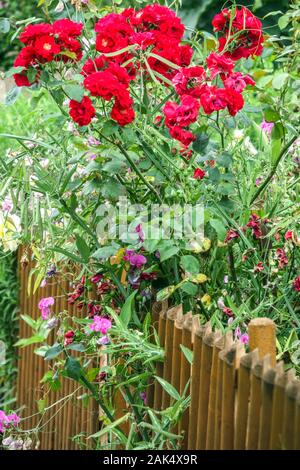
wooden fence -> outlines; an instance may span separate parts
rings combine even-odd
[[[168,309],[167,303],[156,303],[153,308],[153,323],[166,354],[164,363],[157,363],[157,375],[169,382],[182,394],[189,380],[190,405],[173,431],[183,434],[182,449],[198,450],[209,449],[300,449],[300,383],[292,370],[285,373],[283,363],[276,363],[275,350],[275,325],[268,319],[252,320],[249,326],[250,352],[246,354],[243,345],[233,340],[231,331],[224,335],[219,331],[212,331],[210,323],[201,326],[198,316],[188,313],[183,316],[181,305]],[[39,422],[43,429],[39,432],[40,449],[75,449],[76,445],[69,437],[82,433],[88,435],[99,429],[99,409],[91,400],[85,408],[82,403],[83,393],[71,379],[63,379],[61,388],[57,391],[51,391],[46,398],[46,403],[40,402],[40,406],[50,406],[52,402],[58,403],[46,412],[42,422],[37,403],[44,395],[41,380],[53,362],[45,363],[44,359],[34,354],[35,344],[19,350],[17,394],[19,406],[24,407],[23,416],[28,416],[24,426],[31,429]],[[27,292],[28,277],[33,265],[29,256],[24,264],[26,253],[23,248],[19,254],[20,298],[20,312],[39,318],[38,302],[41,297],[55,296],[54,314],[67,309],[73,316],[76,310],[66,303],[66,293],[72,290],[67,277],[56,274],[55,280],[33,294]],[[159,383],[149,386],[148,399],[157,411],[170,405],[172,400]],[[20,338],[31,337],[32,331],[26,322],[20,321]],[[122,416],[126,405],[118,394],[115,401],[118,417]],[[193,361],[192,366],[182,351],[180,344],[193,351]]]
[[[271,320],[260,318],[251,321],[249,325],[250,352],[246,353],[242,344],[233,340],[231,331],[224,335],[219,331],[213,331],[209,322],[204,326],[199,323],[199,318],[189,313],[183,316],[181,305],[168,310],[166,305],[161,305],[154,310],[154,321],[158,329],[158,334],[166,353],[165,362],[157,366],[157,375],[170,382],[178,391],[182,393],[190,377],[191,404],[179,424],[178,431],[184,433],[182,449],[199,450],[257,450],[279,449],[283,450],[300,449],[300,382],[292,369],[285,373],[283,362],[276,363],[275,326]],[[155,383],[154,398],[154,405],[157,410],[165,408],[172,402],[159,383]],[[179,345],[183,345],[193,350],[193,361],[191,366]]]
[[[58,391],[52,390],[45,397],[44,392],[45,387],[41,380],[50,367],[53,368],[54,361],[45,362],[43,357],[37,355],[33,352],[40,344],[33,344],[24,348],[19,348],[17,394],[18,405],[23,408],[21,413],[26,419],[24,423],[24,429],[34,429],[38,423],[41,428],[39,432],[40,449],[44,450],[77,449],[76,443],[71,440],[72,436],[83,433],[87,435],[94,433],[99,429],[99,411],[96,405],[91,400],[87,406],[83,406],[83,389],[72,380],[65,378],[61,379],[61,387]],[[71,285],[72,277],[58,272],[47,284],[44,288],[39,288],[33,295],[32,290],[28,292],[29,273],[34,266],[30,254],[23,247],[19,252],[20,313],[30,315],[34,320],[40,317],[38,306],[39,298],[53,296],[56,300],[52,310],[56,314],[67,309],[71,315],[76,314],[76,309],[66,303],[66,293],[73,290]],[[20,338],[27,338],[33,335],[30,326],[21,319],[19,331]],[[57,404],[44,413],[42,422],[38,407],[48,407],[53,403]],[[49,344],[54,343],[54,335],[52,332],[49,336]],[[33,277],[31,284],[33,287],[34,281]],[[45,402],[38,401],[44,398]]]

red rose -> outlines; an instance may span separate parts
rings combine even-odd
[[[227,107],[229,112],[231,116],[235,116],[238,111],[243,108],[244,104],[244,100],[241,94],[231,88],[225,89],[226,93]]]
[[[120,86],[119,83],[112,73],[111,73],[106,70],[105,71],[95,72],[91,74],[84,79],[84,87],[90,92],[92,96],[100,96],[105,100],[110,101],[114,95],[116,91]]]
[[[211,114],[212,112],[220,110],[225,108],[228,104],[227,97],[227,93],[225,89],[218,89],[213,86],[205,86],[201,95],[200,100],[202,106],[205,114]]]
[[[81,73],[86,76],[96,72],[102,70],[107,62],[106,63],[106,59],[104,55],[100,55],[94,59],[88,59],[85,63],[82,68],[82,72]]]
[[[172,137],[180,142],[186,147],[187,147],[196,139],[195,135],[190,132],[185,130],[178,126],[174,126],[169,129],[170,135]]]
[[[80,126],[85,126],[89,124],[96,113],[91,101],[89,97],[85,96],[80,103],[74,100],[71,100],[69,105],[70,109],[69,113],[73,120]]]
[[[219,51],[223,51],[226,45],[225,56],[229,57],[233,60],[238,60],[241,58],[247,58],[255,55],[257,56],[261,55],[263,49],[262,45],[263,41],[262,25],[260,20],[256,17],[245,7],[241,7],[241,9],[235,8],[235,17],[230,20],[231,13],[226,9],[214,17],[213,22],[214,30],[221,31],[225,34],[219,40]]]
[[[37,38],[34,44],[34,48],[36,52],[37,55],[48,62],[52,61],[55,55],[59,53],[61,49],[60,48],[56,43],[53,37],[51,36],[39,36],[41,37]]]
[[[194,171],[193,177],[194,179],[198,179],[202,180],[206,174],[206,172],[200,168],[196,168]]]
[[[35,52],[34,48],[30,46],[25,46],[20,52],[16,58],[14,62],[14,67],[25,67],[25,69],[28,69],[29,66],[34,66],[35,64]],[[29,86],[33,85],[29,81],[27,77],[27,71],[28,70],[25,70],[20,73],[16,74],[14,74],[14,78],[16,85],[20,87],[23,86]]]
[[[199,66],[194,66],[196,67],[183,68],[176,74],[172,80],[174,86],[176,91],[180,95],[190,95],[199,98],[201,95],[204,83],[206,79],[206,74],[204,68]]]
[[[130,123],[134,120],[135,116],[134,110],[130,107],[127,107],[123,108],[120,104],[118,100],[116,100],[114,105],[112,109],[111,116],[119,125],[124,126]]]
[[[166,119],[166,123],[167,127],[177,126],[186,127],[197,120],[200,105],[198,101],[193,97],[188,95],[181,96],[181,104],[179,105],[174,102],[167,102],[163,109]]]
[[[255,81],[248,75],[243,75],[243,74],[239,72],[235,72],[228,76],[223,79],[224,85],[227,88],[231,88],[235,90],[236,92],[241,93],[245,88],[248,85],[254,86],[255,85]]]
[[[220,55],[215,53],[212,53],[207,57],[206,62],[208,67],[210,71],[210,77],[211,79],[215,78],[216,75],[220,74],[222,75],[227,74],[231,74],[235,65],[234,62],[230,59],[225,57],[224,55]]]
[[[58,20],[53,23],[53,30],[54,34],[71,37],[77,37],[81,35],[83,27],[83,23],[77,23],[72,21],[67,18],[63,18],[65,19]]]
[[[53,33],[53,29],[52,25],[44,23],[40,23],[38,24],[32,25],[28,25],[24,30],[19,37],[19,40],[26,45],[32,45],[37,38],[41,36],[49,35]]]

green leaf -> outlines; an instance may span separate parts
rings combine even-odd
[[[264,112],[264,117],[266,121],[271,122],[275,122],[279,120],[280,118],[279,112],[274,109],[269,107],[270,108],[266,108]]]
[[[82,257],[85,261],[86,262],[88,262],[90,255],[90,251],[89,247],[83,238],[81,238],[77,233],[76,236],[76,245],[79,252]]]
[[[161,262],[165,261],[178,253],[179,249],[180,248],[176,246],[171,244],[167,244],[169,245],[166,245],[161,248],[159,247],[160,256],[160,260]]]
[[[65,348],[68,350],[72,350],[82,352],[84,352],[86,349],[85,345],[82,343],[73,343],[69,345]]]
[[[29,338],[24,338],[17,341],[14,345],[14,346],[19,347],[25,347],[32,344],[43,342],[45,339],[45,337],[40,335],[35,335]]]
[[[201,133],[196,136],[196,140],[194,142],[192,146],[194,151],[201,154],[202,153],[203,153],[207,146],[209,141],[209,137],[208,135],[204,133]]]
[[[86,373],[86,377],[89,382],[93,382],[99,373],[100,369],[98,368],[90,368]]]
[[[21,315],[21,317],[32,329],[36,329],[36,325],[37,323],[33,318],[28,315]]]
[[[285,29],[289,23],[290,22],[290,18],[289,15],[284,15],[280,17],[278,21],[278,25],[280,29],[281,30]]]
[[[63,349],[62,345],[58,344],[55,344],[55,345],[49,348],[45,354],[45,360],[50,360],[58,356],[63,350]]]
[[[185,357],[190,364],[192,364],[193,360],[193,351],[192,351],[188,348],[183,345],[180,345],[180,347]]]
[[[272,81],[273,86],[276,90],[280,90],[286,83],[289,77],[289,74],[285,72],[278,73],[280,74],[275,75]]]
[[[62,254],[66,256],[66,257],[71,259],[77,263],[84,264],[85,262],[85,260],[62,248],[58,247],[54,247],[49,249],[52,251],[57,252]]]
[[[37,401],[38,412],[39,411],[41,413],[43,413],[44,409],[45,411],[46,405],[46,401],[45,399],[41,399]]]
[[[81,102],[83,98],[84,94],[84,89],[82,86],[78,85],[71,84],[69,85],[65,85],[63,88],[63,89],[69,98],[78,102]]]
[[[222,241],[225,239],[227,231],[225,225],[224,227],[224,223],[219,219],[211,219],[210,218],[209,223],[211,226],[216,232],[219,240]]]
[[[195,256],[191,255],[185,255],[180,258],[180,264],[184,271],[188,272],[192,274],[198,274],[200,269],[200,265],[198,260]]]
[[[178,392],[171,384],[160,377],[156,376],[154,376],[157,381],[159,382],[162,387],[170,396],[176,400],[180,400],[180,395]]]
[[[82,374],[82,368],[78,360],[72,357],[68,357],[65,362],[65,370],[67,374],[67,376],[73,379],[78,381],[81,378]]]
[[[94,258],[100,260],[106,260],[112,256],[116,253],[116,248],[112,246],[106,246],[102,248],[100,248],[95,252],[92,254],[92,258]]]
[[[180,288],[181,290],[191,296],[195,296],[197,294],[198,290],[198,286],[194,284],[193,283],[188,281],[188,282],[183,283],[181,287]]]
[[[102,429],[96,433],[87,437],[87,439],[94,438],[98,438],[110,432],[114,431],[114,429],[124,422],[127,421],[130,415],[130,413],[128,413],[123,416],[107,426],[106,426]]]
[[[5,77],[8,78],[12,77],[14,74],[18,74],[22,72],[24,70],[26,70],[26,68],[22,66],[17,66],[19,67],[13,67],[10,69],[5,73]]]
[[[123,325],[126,326],[128,325],[132,317],[134,305],[134,299],[137,292],[137,290],[135,290],[126,300],[121,310],[119,318]]]

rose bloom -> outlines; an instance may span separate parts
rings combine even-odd
[[[204,177],[206,173],[205,171],[200,168],[196,168],[194,171],[193,177],[194,179],[198,179],[202,180]]]
[[[84,96],[80,102],[73,100],[70,101],[69,108],[69,113],[72,119],[80,126],[85,126],[89,125],[92,119],[96,114],[96,112],[89,97]]]

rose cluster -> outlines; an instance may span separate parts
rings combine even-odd
[[[263,37],[261,23],[247,8],[225,9],[213,18],[213,28],[223,34],[219,40],[219,53],[212,53],[206,58],[207,71],[200,65],[190,66],[193,54],[192,48],[187,44],[182,44],[184,26],[178,16],[169,7],[153,4],[138,10],[129,8],[120,13],[111,13],[98,20],[95,26],[96,40],[95,44],[96,54],[89,55],[80,72],[84,76],[83,87],[88,94],[79,101],[71,99],[69,106],[69,112],[72,119],[80,126],[87,126],[96,115],[95,105],[98,99],[113,103],[109,114],[119,125],[124,126],[136,119],[129,87],[131,82],[142,73],[144,79],[154,78],[168,87],[173,85],[178,96],[179,103],[173,101],[167,102],[163,109],[166,125],[172,137],[180,142],[186,150],[195,137],[188,127],[197,120],[201,107],[206,115],[226,108],[233,117],[244,105],[242,93],[246,86],[255,84],[252,78],[239,72],[234,72],[235,62],[242,57],[247,57],[261,54]],[[26,69],[15,75],[16,83],[21,86],[31,84],[26,72],[30,66],[36,67],[39,74],[41,64],[55,60],[79,60],[82,55],[80,43],[76,38],[82,33],[82,24],[63,19],[50,25],[44,23],[27,26],[19,38],[26,46],[16,59],[15,66],[22,66]]]
[[[215,16],[212,22],[215,31],[223,33],[223,35],[219,39],[219,51],[224,53],[225,56],[237,60],[243,58],[247,58],[254,55],[261,55],[263,49],[262,45],[263,41],[262,22],[256,17],[245,7],[241,7],[240,9],[231,10],[225,9]],[[232,11],[236,11],[233,18]]]
[[[21,67],[25,68],[21,72],[13,75],[17,86],[30,86],[38,79],[41,70],[40,67],[43,64],[59,60],[66,62],[71,60],[78,61],[82,58],[82,54],[81,45],[77,38],[81,35],[83,26],[81,23],[77,23],[67,19],[61,19],[51,24],[43,23],[28,25],[21,34],[19,39],[25,46],[16,58],[14,63],[14,67]],[[32,82],[28,76],[29,67],[35,69],[35,75]]]
[[[114,13],[108,14],[97,22],[95,26],[96,38],[96,50],[101,54],[93,59],[89,58],[83,67],[82,73],[85,77],[83,87],[94,97],[101,98],[106,101],[113,101],[111,116],[119,125],[124,126],[132,122],[135,117],[132,99],[129,92],[130,81],[135,79],[138,70],[146,67],[139,59],[137,51],[150,50],[155,55],[148,58],[147,66],[162,76],[171,79],[176,73],[174,69],[154,56],[158,56],[180,66],[189,65],[192,55],[192,50],[189,46],[180,44],[184,31],[184,27],[180,20],[173,11],[166,7],[154,4],[137,11],[132,8],[126,9],[121,14]],[[73,120],[80,125],[87,125],[96,114],[89,97],[84,97],[80,104],[71,100],[70,107],[70,114]]]
[[[172,80],[173,85],[180,100],[179,104],[173,101],[167,102],[163,109],[166,125],[171,136],[182,144],[185,149],[196,139],[195,135],[188,129],[191,124],[197,121],[200,108],[208,115],[226,108],[232,117],[244,106],[244,100],[242,94],[247,85],[255,85],[254,81],[250,76],[234,71],[237,59],[262,54],[262,35],[261,22],[246,8],[242,7],[240,10],[236,8],[231,30],[228,23],[231,14],[227,8],[213,18],[214,30],[223,31],[225,35],[219,39],[219,53],[212,52],[206,59],[207,71],[202,66],[184,67],[176,73]],[[230,44],[230,54],[226,48]],[[221,81],[222,87],[218,86]]]

